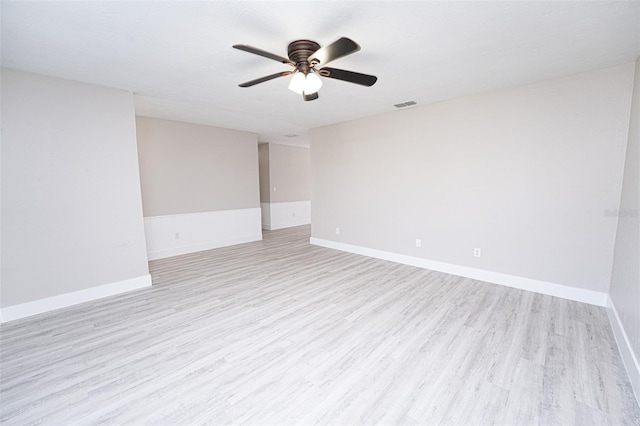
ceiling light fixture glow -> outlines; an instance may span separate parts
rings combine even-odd
[[[322,85],[322,81],[318,75],[314,73],[309,73],[306,77],[306,82],[304,90],[304,94],[312,94],[318,92]]]
[[[306,83],[306,79],[304,74],[300,72],[296,72],[293,76],[290,81],[288,88],[294,92],[299,94],[302,95],[304,91]]]
[[[293,76],[290,81],[288,88],[294,92],[298,94],[304,94],[308,95],[316,93],[320,89],[322,85],[322,81],[319,76],[312,72],[305,74],[301,72],[296,72]]]

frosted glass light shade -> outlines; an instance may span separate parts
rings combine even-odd
[[[304,74],[300,72],[296,72],[293,76],[290,81],[288,88],[294,92],[298,93],[299,94],[303,94],[306,84],[306,79]]]
[[[288,88],[294,92],[300,94],[307,94],[307,95],[316,93],[320,89],[322,85],[322,81],[318,75],[312,72],[305,74],[301,72],[296,72],[291,79]]]
[[[312,94],[318,92],[322,85],[322,81],[318,75],[314,73],[309,73],[306,77],[306,83],[304,89],[304,94]]]

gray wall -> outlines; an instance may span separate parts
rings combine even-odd
[[[261,143],[258,145],[259,157],[259,168],[260,198],[260,202],[265,203],[270,203],[270,179],[269,156],[269,143]]]
[[[124,280],[148,275],[137,159],[133,97],[127,92],[6,69],[2,69],[1,95],[2,99],[2,271],[1,307],[5,307]]]
[[[620,196],[633,76],[633,63],[520,87],[493,91],[416,108],[314,129],[311,142],[312,188],[312,237],[598,291],[607,292],[610,280],[617,220],[605,216],[605,210],[617,208]],[[472,257],[475,247],[482,249],[482,258]],[[422,239],[422,248],[415,247],[416,238]],[[335,234],[335,227],[341,227],[340,235]]]
[[[277,144],[269,144],[269,159],[270,189],[271,193],[269,198],[272,203],[310,200],[310,159],[309,148]],[[274,193],[274,186],[277,190]]]
[[[145,217],[190,213],[251,208],[259,208],[258,161],[257,135],[253,133],[173,121],[144,117],[136,117],[142,197]]]
[[[302,201],[310,201],[310,152],[309,148],[279,144],[261,143],[259,147],[260,169],[260,202],[265,203],[272,203]]]
[[[620,205],[610,294],[637,360],[640,358],[640,212],[640,59],[636,63],[630,127],[629,132],[621,200]]]

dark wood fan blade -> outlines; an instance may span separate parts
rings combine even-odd
[[[375,84],[377,80],[377,77],[370,75],[355,72],[339,69],[326,67],[319,70],[321,76],[340,80],[365,86],[369,87]]]
[[[325,65],[329,62],[334,60],[356,52],[360,50],[360,46],[349,38],[343,37],[333,43],[321,48],[312,54],[308,59],[309,63],[313,63]]]
[[[283,77],[289,75],[293,73],[293,71],[288,71],[284,72],[281,72],[266,76],[253,80],[240,84],[238,85],[241,87],[248,87],[261,83],[280,77]]]
[[[303,99],[306,101],[310,101],[318,99],[318,93],[316,92],[317,93],[307,94],[303,94]]]
[[[285,64],[296,65],[292,61],[287,58],[253,47],[248,45],[240,44],[236,44],[238,45],[233,45],[233,49],[234,48],[241,50],[261,56],[280,62]]]

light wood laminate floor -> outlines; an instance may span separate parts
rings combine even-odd
[[[262,241],[150,262],[153,287],[1,325],[0,421],[6,424],[312,424],[639,424],[640,412],[619,355],[603,308],[308,245],[309,226],[266,232]]]

